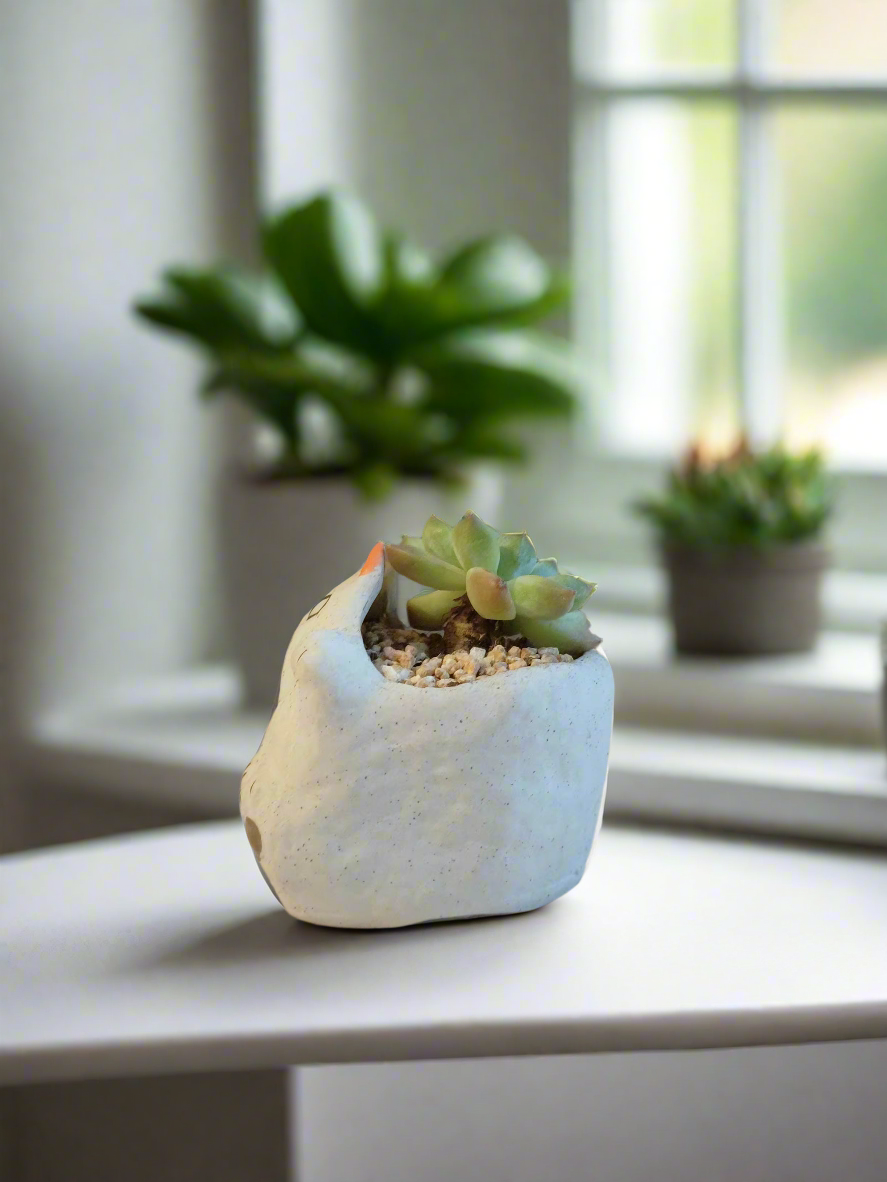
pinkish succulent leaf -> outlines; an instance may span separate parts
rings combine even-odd
[[[507,584],[501,577],[480,567],[473,567],[467,572],[466,579],[467,594],[472,607],[482,617],[489,620],[512,620],[515,615],[515,605]]]

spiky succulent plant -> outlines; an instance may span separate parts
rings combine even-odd
[[[596,585],[560,569],[553,558],[540,559],[527,533],[500,533],[469,510],[452,528],[434,515],[428,519],[421,537],[404,536],[401,543],[385,547],[391,566],[401,575],[434,589],[408,600],[407,609],[411,626],[429,630],[443,629],[448,649],[491,644],[507,636],[523,636],[534,646],[553,646],[576,657],[599,644],[581,608]]]
[[[651,522],[663,543],[700,549],[752,547],[764,549],[816,539],[823,531],[833,508],[833,489],[822,454],[815,450],[794,454],[779,446],[755,453],[744,438],[728,455],[706,457],[698,446],[690,449],[683,462],[670,473],[665,493],[639,501],[634,508]]]

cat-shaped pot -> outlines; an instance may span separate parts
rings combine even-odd
[[[527,911],[542,907],[574,887],[582,877],[603,811],[613,710],[613,674],[604,654],[594,649],[572,662],[525,668],[447,688],[421,688],[385,680],[367,656],[361,633],[363,619],[388,610],[396,577],[387,567],[381,542],[362,567],[307,613],[295,631],[285,657],[277,705],[259,749],[242,778],[241,811],[249,840],[265,879],[284,908],[297,919],[335,927],[378,928]]]

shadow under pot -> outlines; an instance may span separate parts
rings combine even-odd
[[[682,654],[743,656],[806,652],[814,647],[821,623],[821,592],[823,575],[828,563],[828,551],[821,543],[800,543],[767,548],[702,549],[682,546],[664,546],[663,559],[668,578],[669,604],[676,650]]]

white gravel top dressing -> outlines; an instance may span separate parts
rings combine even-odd
[[[377,621],[364,624],[362,630],[365,647],[374,665],[387,680],[423,688],[444,688],[529,667],[572,662],[573,656],[560,653],[556,647],[537,648],[518,644],[498,644],[487,649],[479,647],[445,653],[436,652],[442,640],[439,634],[405,628],[396,621]]]

